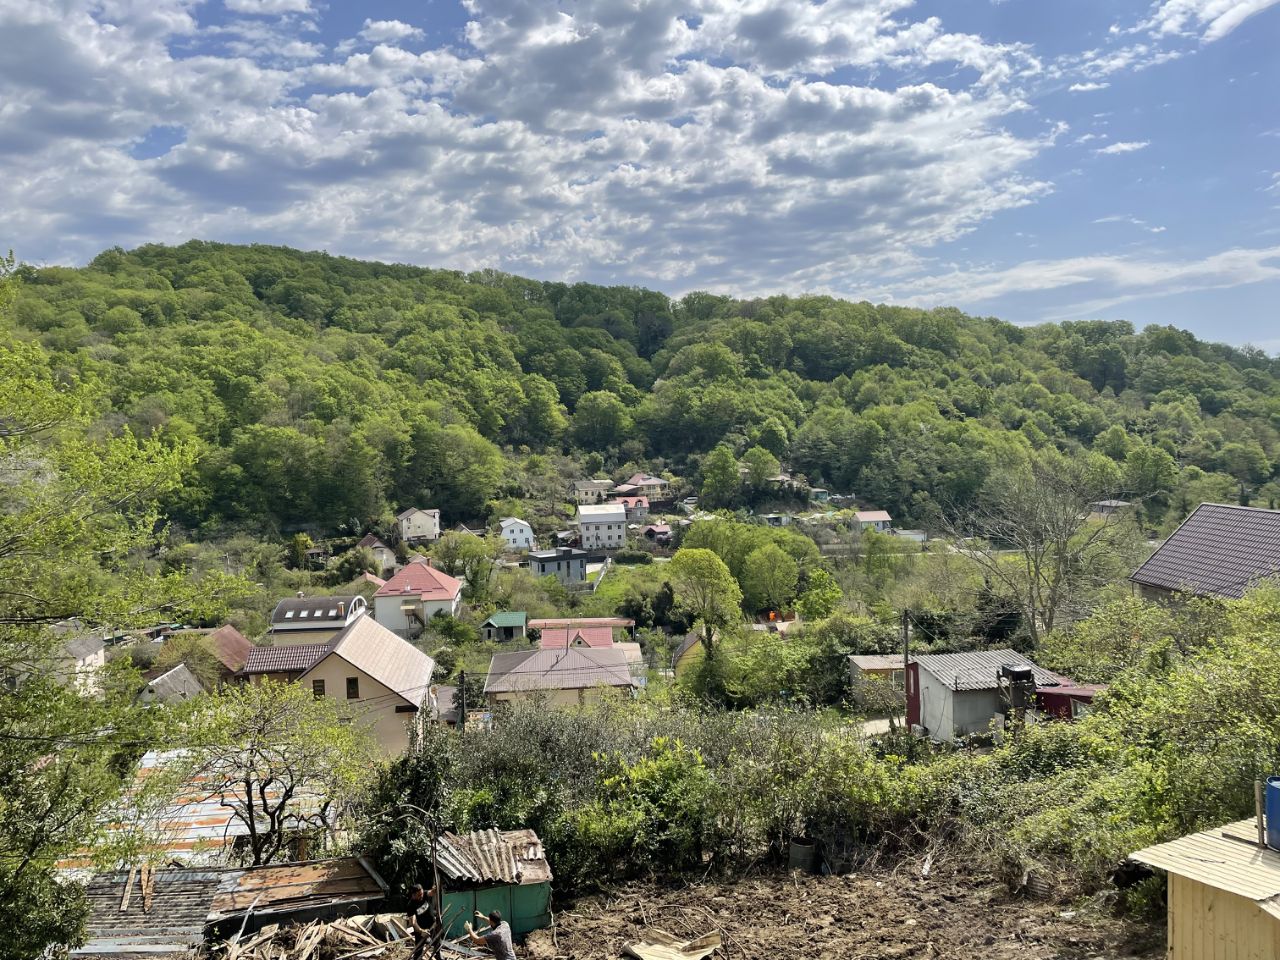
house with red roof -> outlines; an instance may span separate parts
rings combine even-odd
[[[614,635],[612,626],[585,626],[574,625],[559,627],[548,627],[541,630],[539,642],[541,649],[566,649],[579,648],[608,649],[614,647]]]
[[[612,498],[609,503],[622,505],[625,509],[627,522],[637,522],[647,517],[649,513],[649,501],[647,496],[637,495],[627,495]]]
[[[401,636],[411,639],[421,634],[432,617],[441,613],[456,617],[461,602],[462,582],[433,567],[427,558],[419,556],[411,560],[375,592],[373,602],[374,620]]]

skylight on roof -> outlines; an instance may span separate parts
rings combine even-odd
[[[338,612],[336,607],[330,609],[328,615],[331,619],[332,618],[336,617]]]
[[[294,611],[289,610],[284,613],[285,620],[291,618],[294,616]]]
[[[308,617],[310,611],[306,610],[302,610],[299,614],[299,618],[304,618]]]

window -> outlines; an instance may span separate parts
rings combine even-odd
[[[325,681],[322,679],[314,679],[312,682],[312,688],[313,694],[316,699],[320,699],[325,697]]]
[[[359,681],[358,677],[348,677],[346,680],[346,695],[347,699],[359,699],[360,695],[359,690]]]

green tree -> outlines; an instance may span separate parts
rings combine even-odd
[[[572,436],[576,445],[583,450],[600,450],[618,446],[630,436],[632,424],[630,415],[625,405],[615,394],[605,391],[594,391],[583,395],[578,401],[572,420]]]
[[[677,608],[702,625],[703,631],[702,642],[708,653],[712,652],[716,630],[727,626],[741,617],[742,592],[738,584],[723,561],[711,550],[692,548],[681,548],[667,565],[668,579],[672,586]]]
[[[376,742],[358,719],[354,723],[344,704],[334,698],[316,697],[300,684],[267,681],[228,687],[212,697],[193,702],[187,728],[190,733],[182,761],[169,775],[179,787],[199,782],[199,791],[218,800],[247,832],[247,857],[253,865],[268,863],[287,853],[291,836],[310,831],[323,839],[333,834],[346,813],[361,796],[376,755]]]
[[[494,537],[480,537],[451,531],[444,534],[433,547],[431,553],[436,566],[446,574],[464,580],[469,599],[475,600],[485,597],[496,559],[502,552],[502,542]]]
[[[817,568],[809,572],[803,591],[797,599],[796,608],[801,619],[809,622],[823,620],[833,615],[843,601],[843,594],[834,577],[824,568]]]
[[[702,505],[713,509],[733,506],[737,501],[741,487],[741,480],[736,459],[728,446],[720,445],[709,454],[702,464],[702,482],[700,501]]]
[[[799,576],[798,566],[795,560],[775,544],[768,544],[752,551],[746,558],[741,585],[747,607],[756,610],[782,610],[794,599]]]
[[[754,489],[762,489],[766,487],[768,479],[777,475],[780,470],[780,464],[777,458],[768,450],[760,446],[749,448],[743,455],[743,464],[747,469],[747,483]]]

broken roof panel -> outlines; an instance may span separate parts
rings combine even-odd
[[[541,842],[533,830],[498,831],[491,829],[462,835],[446,833],[439,838],[436,850],[436,860],[442,872],[452,879],[475,883],[510,883],[524,885],[551,881],[552,875]]]
[[[215,922],[244,913],[251,908],[255,915],[288,913],[304,909],[308,910],[380,900],[388,891],[388,886],[363,856],[324,860],[259,866],[225,874],[209,907],[208,921]]]

